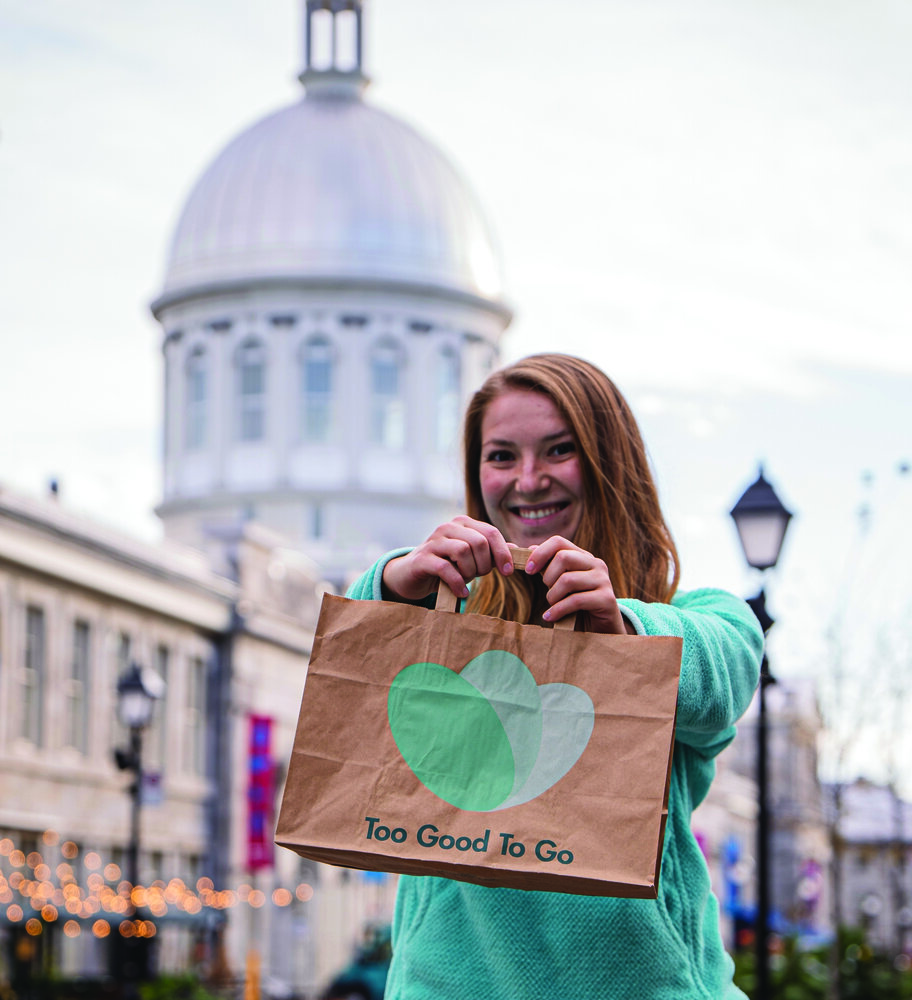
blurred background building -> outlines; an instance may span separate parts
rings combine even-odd
[[[204,546],[210,527],[251,519],[274,528],[317,561],[325,575],[338,584],[383,552],[427,533],[453,512],[462,492],[456,442],[463,403],[497,359],[499,338],[512,316],[503,299],[501,268],[486,221],[469,186],[446,157],[410,126],[363,100],[361,3],[333,2],[306,4],[304,98],[247,128],[220,153],[193,188],[176,227],[161,294],[151,306],[164,331],[165,384],[164,497],[159,509],[168,538]]]
[[[823,727],[813,684],[796,680],[772,685],[769,694],[770,925],[773,933],[800,935],[808,944],[826,938],[832,925],[828,876],[832,854],[829,819],[818,774],[817,742]],[[720,901],[725,941],[732,947],[746,946],[752,940],[756,899],[756,735],[757,715],[755,703],[739,723],[737,740],[719,756],[717,776],[704,803],[695,813],[693,827],[709,860],[714,889]]]
[[[909,954],[912,949],[912,805],[900,797],[895,787],[859,779],[848,784],[827,784],[824,789],[832,836],[833,851],[834,918],[843,925],[865,927],[873,945],[893,954]]]

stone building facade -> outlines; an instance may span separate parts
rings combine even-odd
[[[14,979],[16,956],[29,955],[31,975],[52,969],[63,975],[102,976],[110,967],[110,940],[126,917],[122,904],[130,835],[129,775],[118,769],[114,753],[128,738],[117,717],[116,683],[133,662],[153,670],[165,683],[151,725],[144,733],[138,881],[154,895],[146,901],[157,928],[154,949],[160,970],[192,968],[207,973],[243,974],[246,956],[256,954],[266,975],[301,992],[312,991],[345,959],[364,919],[390,912],[392,882],[361,884],[360,876],[307,865],[295,856],[272,847],[272,824],[295,729],[322,584],[314,565],[259,525],[244,525],[211,540],[211,552],[139,543],[65,511],[57,500],[32,500],[4,491],[0,493],[0,760],[0,941],[0,981]],[[265,832],[256,832],[249,804],[252,767],[251,734],[256,724],[266,736],[270,795],[264,809]]]
[[[894,788],[860,779],[848,784],[825,786],[826,799],[832,832],[835,900],[833,906],[834,920],[844,925],[866,927],[873,944],[890,953],[912,955],[912,803],[902,798]]]

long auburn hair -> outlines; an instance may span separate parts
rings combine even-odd
[[[660,508],[657,492],[642,437],[632,411],[616,386],[599,368],[581,359],[563,354],[537,354],[492,373],[471,399],[464,420],[463,442],[467,516],[490,523],[481,494],[480,475],[483,418],[490,403],[504,392],[519,389],[542,393],[552,401],[568,425],[577,446],[583,484],[583,510],[573,542],[606,562],[616,597],[667,603],[676,591],[679,577],[678,556],[673,540]],[[468,602],[468,610],[527,623],[544,602],[544,589],[539,577],[516,573],[506,577],[495,571],[477,580]]]

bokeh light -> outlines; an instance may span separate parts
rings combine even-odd
[[[82,932],[79,920],[90,921],[102,911],[111,916],[94,920],[91,932],[98,938],[112,934],[112,925],[124,935],[150,937],[157,933],[155,922],[130,919],[134,907],[146,909],[154,918],[167,918],[170,908],[176,908],[191,916],[201,913],[204,908],[225,910],[244,902],[254,908],[261,908],[269,901],[280,908],[291,905],[295,900],[306,902],[314,897],[314,888],[303,882],[292,888],[277,886],[265,892],[245,882],[234,888],[217,887],[211,878],[203,876],[191,883],[192,888],[180,878],[156,879],[150,886],[134,885],[122,878],[121,866],[112,862],[106,863],[97,850],[84,853],[82,882],[70,862],[79,857],[79,848],[73,840],[62,840],[54,831],[46,831],[42,838],[45,845],[54,849],[55,857],[44,858],[38,851],[23,852],[10,837],[0,838],[0,858],[8,858],[9,874],[0,873],[0,913],[12,924],[21,923],[32,937],[41,934],[46,926],[61,920],[66,937],[78,937]],[[57,862],[59,856],[69,859]]]

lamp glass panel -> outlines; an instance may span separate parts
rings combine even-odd
[[[153,708],[153,699],[140,687],[132,689],[122,690],[119,693],[118,711],[121,721],[127,728],[142,728],[149,724]]]
[[[746,560],[751,567],[758,569],[767,569],[775,565],[778,559],[788,522],[788,516],[777,513],[740,513],[734,518]]]

